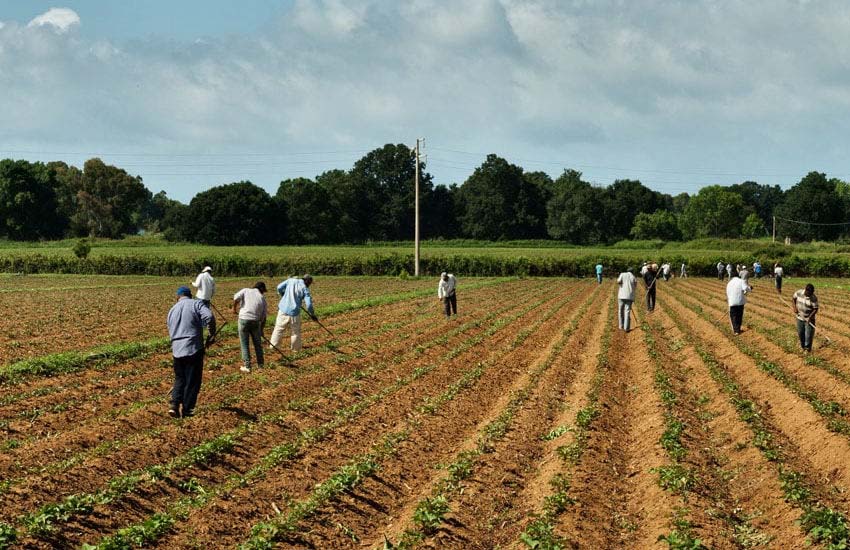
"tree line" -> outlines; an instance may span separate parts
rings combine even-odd
[[[6,159],[0,162],[0,238],[26,241],[78,237],[116,238],[141,232],[163,233],[168,240],[220,245],[275,244],[326,244],[411,240],[414,229],[414,181],[416,166],[411,149],[402,144],[389,144],[365,154],[350,170],[333,169],[314,177],[282,180],[274,196],[248,180],[221,185],[197,193],[187,205],[169,198],[163,190],[153,195],[140,178],[96,158],[86,161],[82,169],[62,162],[45,163]],[[528,171],[491,153],[463,184],[435,185],[423,162],[420,166],[421,235],[427,239],[465,238],[487,240],[551,239],[579,245],[609,244],[628,239],[690,240],[700,238],[755,238],[770,235],[774,215],[779,219],[778,237],[788,236],[796,241],[833,240],[850,236],[850,225],[843,225],[850,217],[850,183],[812,171],[789,189],[748,181],[730,186],[708,185],[694,195],[683,193],[673,196],[649,189],[638,180],[621,179],[603,187],[584,180],[580,171],[566,169],[555,179],[541,171]]]

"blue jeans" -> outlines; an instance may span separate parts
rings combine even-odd
[[[190,356],[173,358],[173,364],[175,379],[171,395],[171,408],[180,414],[180,405],[182,404],[182,416],[187,416],[194,410],[201,385],[204,355],[204,349]]]
[[[249,338],[253,341],[258,366],[264,365],[264,358],[262,346],[260,321],[240,319],[238,321],[238,332],[240,340],[242,361],[246,367],[250,367],[251,360]]]
[[[597,273],[596,277],[599,285],[600,284],[602,283],[602,275],[601,273]]]
[[[798,319],[796,320],[797,326],[797,331],[800,342],[801,348],[805,350],[811,351],[813,339],[815,331],[814,323],[814,319],[810,319],[811,323]]]

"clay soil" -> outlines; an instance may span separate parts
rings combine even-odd
[[[552,548],[668,548],[674,534],[709,548],[817,548],[800,522],[804,507],[786,495],[783,473],[798,471],[813,499],[841,514],[850,514],[850,440],[810,404],[815,398],[850,411],[849,329],[842,327],[840,290],[823,291],[820,325],[832,342],[816,339],[814,361],[793,347],[795,330],[787,308],[766,281],[758,284],[746,309],[743,335],[732,336],[725,317],[725,284],[705,279],[673,280],[659,285],[656,311],[645,312],[641,303],[630,333],[616,329],[616,284],[572,279],[523,279],[458,290],[459,316],[446,321],[435,296],[429,295],[324,317],[334,337],[304,319],[305,350],[286,361],[267,349],[266,367],[242,375],[238,340],[231,335],[209,351],[196,417],[177,421],[165,415],[171,379],[170,353],[163,351],[51,377],[34,375],[0,388],[0,526],[17,532],[11,548],[72,548],[101,544],[131,528],[144,548],[237,548],[260,530],[296,517],[269,538],[273,548],[380,549],[404,540],[416,548],[529,548],[532,524],[548,516]],[[78,281],[40,277],[10,285],[0,299],[14,301],[21,320],[0,319],[0,357],[11,359],[159,337],[176,278],[136,278]],[[433,281],[355,278],[319,279],[313,295],[321,306],[430,288]],[[42,329],[60,333],[67,320],[52,318],[59,309],[66,317],[90,316],[67,340],[47,333],[24,351],[3,330],[32,335]],[[34,529],[32,519],[65,502],[94,494],[110,496],[50,520],[48,529]],[[779,454],[769,455],[738,407],[742,398],[751,401]],[[325,492],[324,487],[367,456],[374,463],[339,492]],[[690,473],[686,488],[663,488],[660,473],[674,465]],[[422,526],[422,503],[440,496],[446,506],[430,526]],[[447,490],[446,478],[464,457],[469,471]],[[249,284],[247,280],[220,281],[222,296]],[[671,421],[680,424],[675,457],[669,447]],[[206,456],[197,450],[226,438],[229,445]],[[763,368],[766,362],[780,366],[788,377],[782,381]],[[577,421],[588,407],[596,411],[584,432]],[[551,498],[560,487],[565,498],[553,514]],[[142,317],[150,331],[127,330]],[[740,392],[734,399],[718,373]],[[377,453],[393,440],[393,452]],[[139,315],[140,302],[153,310]],[[141,480],[127,487],[128,474]],[[166,527],[150,528],[165,517]]]

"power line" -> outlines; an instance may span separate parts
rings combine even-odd
[[[778,220],[790,222],[804,225],[823,226],[839,226],[850,225],[850,222],[837,222],[831,223],[815,222],[811,222],[795,220],[784,218],[777,216],[773,216]]]

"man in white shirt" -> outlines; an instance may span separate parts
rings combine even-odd
[[[730,280],[727,284],[726,292],[729,309],[730,321],[734,335],[740,335],[744,309],[746,302],[746,295],[753,289],[733,271]]]
[[[451,318],[452,312],[456,317],[457,313],[456,288],[456,279],[454,275],[449,273],[443,272],[438,285],[438,299],[444,303],[444,311],[447,319]]]
[[[778,293],[781,294],[782,290],[782,282],[784,274],[784,270],[778,261],[775,265],[774,270],[775,286]]]
[[[617,282],[619,288],[618,292],[619,308],[619,329],[629,332],[630,328],[631,312],[631,308],[634,301],[636,285],[636,277],[631,273],[631,269],[628,269],[619,275]]]
[[[191,283],[193,287],[197,288],[196,299],[200,300],[209,308],[215,292],[215,282],[211,274],[212,268],[209,266],[205,266],[200,274],[196,277],[195,281]]]
[[[250,339],[253,343],[258,367],[262,368],[264,364],[264,356],[262,346],[262,333],[266,322],[267,312],[267,305],[264,295],[267,291],[265,283],[261,281],[255,284],[253,288],[243,288],[233,296],[233,312],[238,314],[238,327],[243,365],[240,370],[246,373],[251,373]]]

